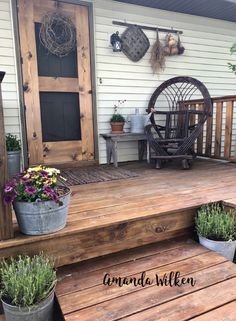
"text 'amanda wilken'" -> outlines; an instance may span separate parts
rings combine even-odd
[[[183,277],[181,276],[179,271],[172,271],[169,273],[164,273],[164,275],[160,276],[159,276],[157,272],[154,277],[148,277],[146,271],[142,272],[140,276],[127,276],[123,277],[117,276],[112,276],[108,273],[105,274],[103,280],[103,285],[109,286],[116,285],[120,287],[127,285],[132,285],[136,287],[138,286],[142,286],[143,287],[152,285],[161,286],[168,286],[170,287],[177,286],[179,287],[188,284],[193,287],[196,283],[196,280],[192,277]]]

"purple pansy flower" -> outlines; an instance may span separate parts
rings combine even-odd
[[[46,194],[50,194],[53,193],[53,189],[50,187],[52,186],[46,185],[43,186],[43,190]]]
[[[52,200],[57,201],[58,199],[58,195],[54,189],[50,186],[49,185],[45,185],[43,188],[45,194],[51,198]]]
[[[28,183],[29,181],[29,179],[25,177],[21,177],[20,180],[20,182],[24,183]]]
[[[31,195],[36,193],[37,191],[37,189],[33,186],[26,186],[25,191],[26,193]]]
[[[56,202],[59,200],[59,197],[57,193],[55,192],[54,191],[52,195],[51,193],[51,199]]]
[[[9,204],[13,203],[17,195],[16,193],[11,193],[13,194],[8,194],[4,195],[4,200],[5,204],[9,205]]]
[[[44,170],[40,170],[39,172],[42,176],[47,177],[48,175],[48,173]]]
[[[10,180],[7,184],[9,186],[13,187],[13,188],[17,187],[17,183],[15,179]]]
[[[13,187],[7,184],[4,189],[5,194],[6,193],[9,193],[13,191]]]
[[[11,204],[12,202],[12,196],[8,194],[4,196],[4,203],[7,204]]]

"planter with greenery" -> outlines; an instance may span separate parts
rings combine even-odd
[[[1,294],[1,298],[6,319],[6,321],[52,321],[53,319],[54,291],[56,283],[56,273],[53,267],[54,264],[52,258],[42,254],[33,257],[25,256],[20,256],[6,260],[3,260],[0,264]]]
[[[221,204],[215,203],[202,207],[198,212],[195,221],[196,230],[198,234],[200,243],[206,247],[224,256],[229,260],[233,261],[234,256],[236,247],[236,220],[235,215],[231,212],[227,212]]]
[[[5,185],[4,192],[4,201],[8,204],[13,204],[19,226],[21,232],[28,235],[40,235],[55,232],[65,227],[71,193],[69,188],[57,185],[57,179],[60,171],[54,168],[48,168],[44,166],[38,166],[36,167],[32,167],[16,176]]]
[[[236,74],[236,64],[228,63],[228,66],[230,70]],[[230,51],[231,55],[235,53],[236,53],[236,43],[234,43],[230,49]]]
[[[7,134],[6,137],[7,156],[8,158],[8,173],[9,177],[13,177],[15,175],[20,172],[20,168],[21,150],[21,146],[20,141],[17,137],[17,136],[11,134]]]
[[[125,122],[125,118],[119,113],[118,112],[118,107],[126,102],[126,100],[118,100],[118,103],[114,105],[114,113],[111,118],[110,121],[112,133],[116,134],[120,134],[124,132],[123,130]]]

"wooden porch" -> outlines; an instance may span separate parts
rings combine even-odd
[[[234,140],[232,138],[235,97],[222,98],[214,103],[216,122],[208,121],[204,130],[205,134],[200,136],[195,146],[198,155],[217,158],[222,160],[198,159],[194,162],[192,170],[182,171],[178,162],[168,163],[166,167],[160,171],[156,170],[154,165],[143,162],[122,164],[121,167],[135,172],[139,175],[133,178],[83,185],[73,186],[67,226],[62,230],[53,234],[34,237],[21,234],[16,223],[12,224],[10,208],[1,203],[0,214],[0,238],[5,240],[0,241],[0,257],[7,257],[25,253],[34,254],[43,251],[55,257],[60,277],[57,291],[59,315],[54,318],[58,321],[93,320],[97,321],[132,320],[154,321],[159,320],[178,321],[194,319],[200,321],[213,319],[222,321],[227,314],[227,320],[236,320],[236,295],[234,289],[236,282],[236,268],[233,263],[195,243],[193,227],[196,211],[201,205],[211,202],[222,201],[232,207],[236,207],[236,192],[235,188],[236,172]],[[181,276],[193,278],[197,281],[193,287],[188,284],[181,286],[157,286],[153,284],[136,287],[132,284],[121,287],[103,285],[103,279],[106,272],[113,277],[140,277],[143,271],[154,282],[157,273],[160,278],[172,271],[180,272]],[[0,186],[3,187],[7,177],[5,146],[3,139],[0,145],[3,157],[0,166],[3,174],[0,178]],[[3,124],[0,124],[3,133],[1,137],[4,137]],[[224,109],[226,113],[226,118],[223,122]],[[193,101],[196,106],[201,102]]]
[[[236,206],[236,192],[235,188],[236,164],[223,161],[197,159],[194,163],[192,170],[184,171],[180,169],[180,164],[173,162],[160,171],[155,169],[155,165],[137,162],[124,164],[120,166],[137,173],[139,177],[72,187],[73,194],[66,228],[56,233],[37,237],[26,236],[19,233],[15,222],[14,228],[15,238],[0,242],[0,256],[4,257],[21,253],[36,253],[43,251],[53,255],[57,258],[60,279],[57,290],[58,301],[65,321],[88,320],[104,321],[119,320],[141,320],[150,321],[163,320],[204,320],[211,319],[222,320],[222,314],[227,313],[228,320],[235,320],[236,295],[233,289],[236,284],[236,266],[222,257],[206,249],[194,242],[193,223],[195,212],[202,204],[214,201],[223,201],[232,206]],[[145,270],[148,277],[154,277],[157,271],[160,277],[173,271],[179,271],[183,277],[192,277],[196,279],[197,284],[193,287],[188,284],[178,287],[149,285],[136,287],[132,285],[120,287],[103,285],[104,272],[109,273],[113,276],[139,276]]]
[[[62,230],[53,234],[41,236],[26,236],[18,232],[17,225],[14,226],[15,238],[0,242],[0,257],[22,253],[35,253],[43,250],[58,258],[57,265],[61,266],[135,247],[180,236],[192,234],[193,228],[193,218],[197,208],[203,204],[215,201],[230,200],[234,204],[236,197],[235,183],[236,177],[236,165],[231,163],[200,159],[195,161],[192,171],[182,171],[178,163],[170,164],[161,171],[155,170],[154,166],[143,163],[128,163],[120,166],[136,172],[138,177],[120,180],[73,186],[67,226]]]

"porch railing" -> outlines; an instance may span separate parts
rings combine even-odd
[[[197,155],[212,158],[225,160],[236,161],[236,95],[231,96],[225,96],[212,98],[213,108],[213,116],[209,117],[205,125],[202,133],[199,137],[195,145],[195,150]],[[191,106],[193,108],[199,109],[204,102],[201,100],[193,100],[189,102]]]

